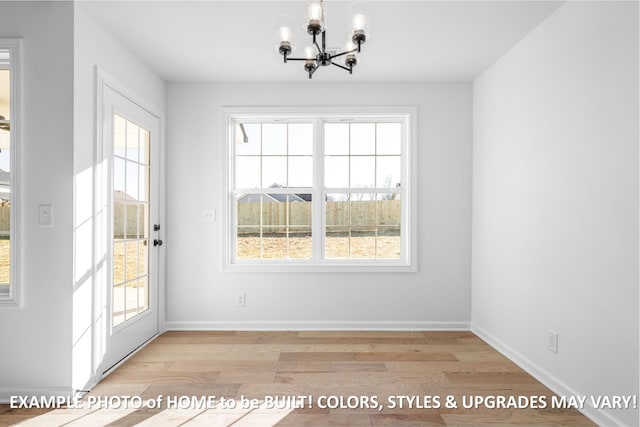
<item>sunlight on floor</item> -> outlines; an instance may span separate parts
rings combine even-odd
[[[149,417],[134,425],[139,426],[221,426],[230,426],[239,427],[275,425],[299,406],[293,405],[284,409],[269,407],[262,400],[259,407],[254,409],[202,409],[198,408],[176,409],[165,409],[157,413],[145,407],[138,409],[117,409],[113,408],[103,409],[88,408],[76,409],[58,409],[16,424],[20,426],[39,426],[46,427],[69,426],[93,426],[106,425],[118,422],[137,411],[149,412]]]

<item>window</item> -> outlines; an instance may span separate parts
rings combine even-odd
[[[411,149],[413,108],[392,108],[363,111],[306,111],[286,112],[273,109],[229,109],[226,115],[228,150],[226,201],[226,225],[230,231],[226,244],[225,267],[230,270],[259,271],[415,271],[415,243],[411,240],[412,200]]]
[[[19,74],[18,70],[19,58],[19,40],[0,39],[0,305],[16,305],[18,301],[16,246],[16,224],[18,217],[16,210],[17,201],[15,165],[17,164],[15,147],[17,146],[19,127],[18,114],[18,102]]]

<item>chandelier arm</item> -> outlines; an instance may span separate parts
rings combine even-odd
[[[331,64],[334,65],[340,68],[350,72],[350,74],[352,70],[350,68],[346,67],[334,62],[334,63]]]
[[[352,50],[346,51],[332,55],[331,57],[334,58],[348,54],[357,53],[358,51],[358,49],[357,48]]]
[[[309,78],[310,80],[315,72],[319,67],[316,65],[313,69],[309,71]]]
[[[287,61],[307,61],[310,59],[308,58],[299,58],[291,57],[287,57]]]

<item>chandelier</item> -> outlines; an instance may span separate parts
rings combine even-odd
[[[293,50],[292,34],[293,36],[292,26],[287,22],[283,22],[279,29],[279,52],[283,57],[285,64],[289,61],[304,61],[304,68],[310,80],[318,68],[332,65],[345,70],[352,74],[354,66],[358,63],[356,54],[361,52],[361,46],[367,39],[368,24],[364,12],[364,2],[356,2],[350,6],[351,24],[350,38],[342,51],[334,51],[326,48],[326,37],[325,12],[323,0],[316,2],[310,4],[307,9],[308,17],[306,28],[307,33],[312,37],[312,46],[307,46],[304,50],[305,54],[304,58],[289,57]],[[344,65],[334,62],[338,57],[344,57]],[[286,17],[282,20],[289,21]],[[320,36],[320,43],[317,42]]]

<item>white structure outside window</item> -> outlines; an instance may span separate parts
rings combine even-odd
[[[243,108],[225,108],[225,217],[223,234],[226,238],[224,268],[231,271],[370,272],[416,272],[416,243],[412,237],[415,217],[414,172],[412,162],[415,145],[415,109],[410,107],[342,108]]]
[[[20,95],[20,39],[0,39],[0,305],[18,305],[18,270],[16,230],[19,217],[17,213],[18,197],[18,191],[16,167],[18,163],[16,149],[19,145],[20,131],[19,109]]]

